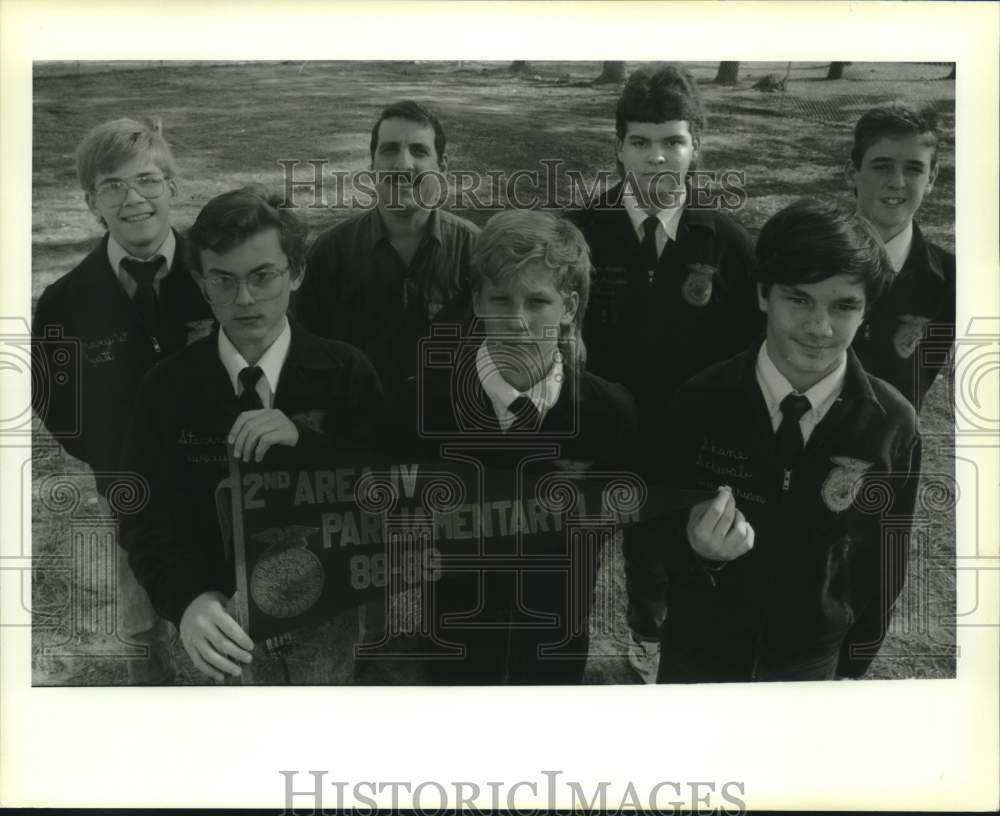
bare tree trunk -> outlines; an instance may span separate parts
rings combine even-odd
[[[715,79],[712,81],[716,84],[733,85],[737,84],[740,62],[735,62],[721,61]]]
[[[595,84],[611,83],[619,83],[624,81],[626,72],[626,63],[623,61],[604,61],[602,64],[602,73],[594,81]]]
[[[844,69],[853,63],[847,62],[831,62],[826,79],[829,80],[837,80],[843,78]]]

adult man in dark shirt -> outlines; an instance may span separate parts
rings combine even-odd
[[[390,401],[403,382],[417,371],[417,342],[426,335],[433,319],[459,319],[469,302],[468,265],[470,246],[479,229],[468,221],[438,208],[443,172],[448,168],[443,126],[431,112],[413,101],[403,101],[383,109],[372,131],[370,146],[372,169],[377,174],[377,207],[333,227],[318,238],[309,257],[304,283],[297,295],[295,311],[303,326],[319,336],[345,341],[361,349],[374,364]]]

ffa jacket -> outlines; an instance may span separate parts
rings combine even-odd
[[[572,538],[567,526],[558,531],[531,532],[520,540],[520,565],[512,569],[509,559],[517,553],[514,537],[476,542],[442,546],[443,554],[483,557],[481,569],[451,569],[444,560],[439,580],[429,586],[440,640],[459,645],[466,651],[461,658],[426,661],[431,683],[452,684],[574,684],[582,681],[589,642],[589,620],[600,556],[599,543],[584,536]],[[411,418],[405,433],[394,432],[396,450],[431,459],[440,457],[446,444],[451,456],[472,457],[486,468],[486,495],[490,479],[521,473],[540,477],[560,470],[583,486],[590,473],[620,472],[628,464],[638,417],[629,392],[594,375],[566,368],[559,399],[546,414],[538,430],[502,434],[491,402],[475,372],[475,349],[479,341],[458,356],[457,366],[426,370],[402,414]],[[531,556],[562,559],[561,566],[532,566]],[[450,625],[443,617],[462,614],[467,622]],[[486,562],[490,557],[507,558],[506,566]],[[470,496],[476,495],[476,485],[467,485]],[[521,496],[522,504],[533,497]]]
[[[171,272],[159,283],[158,310],[159,324],[155,337],[147,330],[133,301],[127,295],[108,261],[108,235],[78,266],[45,289],[37,304],[33,326],[34,404],[42,421],[67,452],[87,463],[95,473],[98,490],[103,494],[108,482],[105,473],[116,470],[121,452],[122,431],[130,419],[133,402],[142,376],[157,362],[208,330],[213,315],[188,270],[186,242],[179,234]]]
[[[752,551],[720,567],[701,561],[690,547],[685,530],[688,513],[678,514],[656,551],[669,573],[668,615],[662,634],[660,682],[679,682],[814,679],[862,675],[879,648],[905,577],[919,469],[920,447],[913,409],[895,389],[867,373],[850,351],[843,392],[813,432],[796,465],[787,474],[778,460],[776,439],[754,371],[758,345],[702,373],[679,390],[671,412],[669,444],[661,452],[664,461],[672,463],[670,480],[679,487],[714,489],[727,484],[757,536]]]
[[[635,395],[644,429],[656,419],[676,387],[709,365],[725,359],[745,348],[761,330],[762,322],[751,277],[752,244],[744,228],[723,212],[685,207],[678,225],[676,240],[666,243],[651,282],[643,261],[640,241],[621,201],[622,185],[618,185],[597,198],[588,208],[570,215],[590,244],[594,273],[584,328],[589,370],[625,385]]]
[[[216,589],[230,596],[235,590],[235,570],[223,547],[214,494],[220,481],[228,476],[227,434],[240,412],[229,376],[217,354],[218,329],[155,367],[142,381],[136,417],[125,445],[123,469],[139,474],[149,488],[132,513],[123,513],[120,520],[122,542],[129,553],[129,562],[160,616],[178,623],[189,603],[200,593]],[[380,399],[380,386],[370,363],[359,351],[344,343],[317,339],[293,323],[291,343],[272,405],[295,422],[300,432],[299,445],[308,445],[318,432],[354,446],[372,443],[370,420]]]
[[[854,340],[854,348],[867,371],[895,386],[919,411],[924,397],[941,369],[947,366],[951,347],[955,338],[956,278],[955,256],[925,239],[915,222],[912,243],[906,261],[889,288],[872,306],[865,325]]]

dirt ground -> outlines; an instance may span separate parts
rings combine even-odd
[[[613,170],[613,110],[619,87],[590,84],[600,72],[600,63],[534,63],[529,74],[513,77],[497,63],[350,63],[346,62],[158,63],[38,63],[34,72],[32,278],[33,304],[45,286],[74,266],[97,242],[101,230],[87,210],[75,179],[74,148],[84,133],[99,121],[120,116],[160,115],[180,168],[181,195],[174,207],[176,227],[186,228],[209,197],[252,181],[281,186],[281,159],[303,162],[295,173],[306,174],[309,160],[326,160],[329,170],[359,171],[367,167],[369,131],[381,106],[405,97],[433,106],[447,129],[450,170],[539,170],[540,159],[562,160],[561,168],[591,176],[599,170]],[[930,239],[954,250],[954,87],[945,65],[854,63],[841,80],[825,81],[827,63],[743,63],[737,87],[713,86],[716,63],[689,64],[701,84],[709,119],[702,141],[701,169],[744,172],[747,200],[734,214],[754,235],[770,215],[800,196],[848,197],[841,170],[849,152],[852,123],[867,107],[899,97],[936,106],[944,131],[938,181],[919,218]],[[82,464],[66,456],[39,425],[34,439],[32,545],[37,567],[32,578],[34,678],[35,685],[113,685],[125,682],[124,665],[108,644],[114,600],[98,568],[85,576],[69,566],[79,527],[100,528],[94,487]],[[949,381],[939,378],[920,417],[925,440],[922,494],[937,496],[918,529],[918,545],[890,636],[872,667],[871,677],[954,677],[954,581],[953,396]],[[633,683],[624,658],[624,592],[620,555],[608,552],[599,582],[608,623],[595,630],[587,680],[596,683]],[[310,206],[312,194],[298,189],[295,200],[314,234],[352,214],[350,207]],[[62,473],[80,494],[76,518],[46,492]],[[750,88],[759,77],[789,72],[786,93],[764,94]],[[178,646],[182,683],[202,682]],[[545,184],[520,186],[523,195],[551,193]],[[491,212],[465,209],[458,212],[481,224]],[[569,183],[558,177],[557,199],[568,201]],[[497,208],[508,203],[502,194],[491,199]]]

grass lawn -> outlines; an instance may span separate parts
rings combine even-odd
[[[613,168],[613,111],[619,88],[589,83],[601,72],[599,62],[534,63],[532,73],[513,78],[497,63],[407,63],[287,62],[279,63],[37,63],[34,86],[32,268],[33,303],[44,287],[74,266],[101,236],[85,204],[75,178],[74,148],[92,125],[119,116],[159,115],[180,167],[181,195],[174,205],[176,227],[186,228],[209,197],[253,181],[279,186],[283,178],[279,160],[326,159],[329,170],[359,171],[368,167],[368,134],[381,106],[402,98],[413,98],[435,108],[447,130],[450,169],[489,171],[540,170],[539,159],[562,159],[561,168],[588,175]],[[941,114],[944,135],[938,181],[919,217],[930,239],[954,250],[954,86],[944,65],[855,63],[840,81],[824,81],[827,63],[792,64],[786,94],[765,94],[750,89],[756,79],[768,73],[786,74],[786,63],[743,63],[738,87],[714,86],[715,62],[689,65],[701,84],[710,121],[702,140],[701,169],[745,172],[746,203],[733,214],[755,235],[770,215],[800,196],[848,197],[841,170],[849,152],[852,124],[866,108],[898,97],[934,105]],[[96,512],[96,493],[83,465],[65,455],[39,426],[34,443],[33,553],[39,564],[33,578],[35,684],[117,684],[126,679],[122,661],[103,656],[101,627],[72,614],[82,607],[106,612],[109,595],[92,576],[83,578],[64,567],[72,546],[69,516],[44,506],[38,496],[56,473],[68,472],[80,492],[84,514]],[[920,420],[925,439],[923,490],[928,497],[940,483],[945,497],[917,527],[916,553],[892,631],[870,673],[876,677],[954,677],[954,535],[951,388],[943,377],[933,386]],[[592,682],[633,682],[624,660],[624,592],[620,558],[609,552],[599,582],[606,623],[596,628],[588,677]],[[295,199],[314,234],[352,214],[351,208],[307,207],[313,196],[300,192]],[[46,653],[44,647],[65,642],[70,637],[80,655]],[[182,682],[200,682],[185,657],[182,663]],[[491,212],[466,210],[460,213],[481,224]],[[559,200],[569,201],[568,180],[559,176]],[[546,192],[523,182],[521,195]],[[303,163],[295,177],[305,177],[309,167]]]

